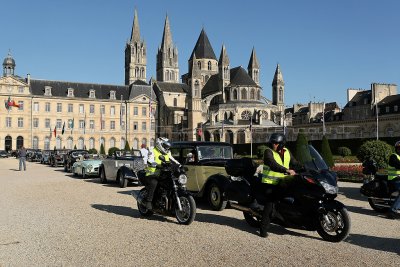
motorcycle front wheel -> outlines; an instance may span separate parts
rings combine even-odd
[[[335,208],[327,211],[327,214],[322,214],[318,216],[317,229],[318,234],[325,240],[331,242],[339,242],[343,240],[348,236],[350,229],[351,223],[349,215],[345,207],[340,208]]]
[[[196,214],[196,204],[194,198],[190,195],[181,195],[183,196],[179,196],[180,203],[182,208],[182,211],[179,210],[178,205],[176,205],[175,210],[175,214],[177,221],[181,224],[189,225],[190,224],[194,221]]]

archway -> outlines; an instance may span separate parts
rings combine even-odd
[[[244,130],[240,130],[239,132],[238,130],[237,137],[237,144],[242,144],[246,143],[246,139],[245,136],[246,138],[245,132]]]
[[[20,149],[24,144],[24,138],[22,136],[18,136],[17,138],[17,142],[16,145],[17,149]]]
[[[5,150],[8,151],[12,150],[12,137],[8,135],[8,136],[5,137]]]
[[[220,142],[220,134],[219,130],[217,130],[213,132],[213,137],[215,142]]]
[[[227,130],[224,135],[225,139],[225,142],[232,144],[233,144],[233,132],[229,130]]]

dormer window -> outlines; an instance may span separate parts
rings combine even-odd
[[[68,95],[66,96],[70,97],[74,97],[74,89],[70,88],[68,88]]]
[[[111,99],[115,100],[116,98],[116,92],[114,91],[110,91],[110,99]]]
[[[45,91],[44,95],[47,96],[52,96],[51,88],[52,89],[50,86],[45,86]]]
[[[368,104],[368,99],[366,97],[364,100],[364,104]]]
[[[96,98],[95,94],[95,90],[91,89],[89,92],[89,98]]]

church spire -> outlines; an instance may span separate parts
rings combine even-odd
[[[140,40],[140,31],[138,17],[136,8],[135,7],[134,15],[133,26],[132,24],[131,40],[130,38],[131,43],[138,42],[139,44]]]
[[[168,15],[166,15],[164,26],[164,30],[160,47],[159,47],[157,55],[157,65],[156,63],[157,81],[177,83],[179,82],[179,74],[178,55],[178,51],[177,47],[173,44],[172,37]]]
[[[193,60],[193,55],[195,55],[197,59],[212,59],[216,60],[216,57],[214,52],[204,28],[203,28],[200,34],[189,60]]]
[[[219,60],[219,65],[229,65],[230,63],[230,61],[226,51],[225,45],[222,46],[220,57]]]
[[[284,85],[283,77],[282,73],[280,69],[280,65],[278,63],[277,65],[274,76],[272,84],[273,86],[275,85],[282,84]]]
[[[257,85],[260,85],[259,78],[259,69],[260,69],[258,61],[255,50],[255,48],[253,47],[249,62],[248,67],[248,73],[249,75],[254,81]]]
[[[279,64],[277,64],[272,84],[272,101],[274,105],[278,105],[280,111],[281,110],[282,112],[284,105],[284,96],[285,84],[284,82],[282,73]]]

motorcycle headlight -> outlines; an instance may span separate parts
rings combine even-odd
[[[183,184],[184,186],[187,182],[187,176],[183,174],[181,174],[178,178],[179,183]]]
[[[337,194],[338,192],[338,187],[336,186],[331,185],[323,181],[320,181],[320,183],[323,187],[325,189],[326,193],[333,194]]]

